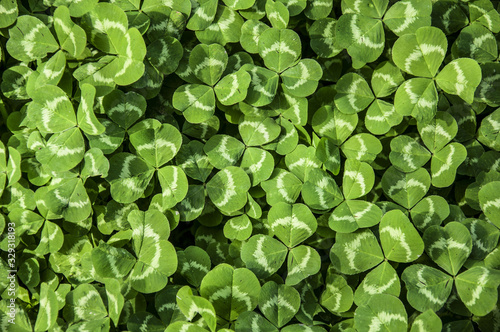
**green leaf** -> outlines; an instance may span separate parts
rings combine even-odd
[[[375,177],[373,169],[369,164],[353,159],[347,159],[345,163],[345,167],[343,179],[343,191],[345,199],[353,199],[361,197],[366,195],[372,188],[374,184]]]
[[[203,318],[204,322],[208,325],[211,331],[215,331],[216,325],[216,315],[215,310],[212,304],[206,299],[202,297],[198,296],[193,296],[192,289],[188,286],[183,286],[177,293],[176,297],[176,301],[182,313],[184,314],[188,321],[192,321],[196,314],[200,314]]]
[[[430,26],[431,24],[432,1],[428,0],[421,1],[419,0],[409,0],[407,1],[403,1],[396,3],[385,13],[383,21],[396,35],[401,36],[407,34],[415,33],[418,28],[425,26]]]
[[[209,27],[213,21],[215,17],[217,10],[217,1],[213,0],[203,0],[198,2],[199,6],[197,8],[193,8],[193,12],[187,24],[187,29],[194,30],[203,30]]]
[[[340,168],[340,153],[338,147],[334,145],[333,140],[326,137],[322,137],[317,146],[316,153],[316,157],[322,162],[326,169],[333,173],[334,175],[338,175]]]
[[[5,97],[15,100],[22,100],[29,99],[30,97],[27,92],[27,83],[30,76],[35,72],[29,68],[25,66],[11,66],[3,71],[2,75],[1,90]]]
[[[282,29],[286,29],[288,25],[289,21],[289,12],[286,6],[281,2],[275,2],[272,0],[267,0],[265,5],[266,15],[271,24],[273,28]]]
[[[480,63],[486,63],[492,61],[498,57],[498,50],[495,37],[488,29],[481,25],[476,23],[473,23],[460,31],[460,34],[457,39],[452,48],[452,52],[457,54],[457,57],[464,58],[471,58]]]
[[[458,294],[460,298],[469,310],[475,315],[480,316],[484,316],[491,312],[496,306],[498,298],[498,294],[497,290],[500,284],[500,276],[499,271],[490,269],[485,267],[476,266],[458,275],[455,280]]]
[[[423,78],[413,78],[402,83],[395,94],[394,104],[396,112],[403,116],[412,116],[420,122],[428,122],[434,118],[437,110],[438,96],[435,84],[432,80]]]
[[[266,30],[270,28],[269,26],[261,21],[254,20],[249,18],[242,26],[241,31],[241,36],[240,43],[243,49],[249,53],[256,54],[258,53],[258,45],[261,34]]]
[[[0,28],[5,28],[9,26],[15,22],[18,16],[18,6],[16,1],[5,1],[1,3],[3,8],[2,12],[2,16],[0,18]]]
[[[238,127],[242,139],[246,146],[260,146],[270,142],[274,140],[280,135],[281,129],[274,119],[267,117],[255,117],[243,116],[240,121]]]
[[[388,4],[388,0],[370,0],[363,3],[359,3],[354,0],[343,0],[342,3],[342,13],[358,13],[365,16],[375,18],[382,18],[387,8]]]
[[[365,305],[373,295],[380,294],[388,294],[399,297],[401,289],[400,281],[397,273],[390,263],[386,262],[382,262],[381,264],[368,273],[356,290],[354,296],[354,302],[359,306]]]
[[[392,53],[394,63],[402,70],[412,75],[431,78],[435,76],[446,54],[448,44],[445,34],[439,29],[435,27],[421,27],[413,34],[407,34],[400,37],[394,44]]]
[[[391,145],[391,151],[389,155],[389,158],[393,166],[400,171],[407,173],[413,172],[424,166],[428,162],[431,157],[430,152],[421,145],[414,139],[409,136],[404,135],[400,135],[391,140],[390,147]]]
[[[209,272],[211,265],[211,261],[209,256],[204,250],[199,247],[195,246],[188,246],[185,250],[177,252],[178,260],[178,265],[180,270],[180,274],[191,284],[196,287],[199,287],[204,276]]]
[[[287,69],[280,74],[283,84],[283,90],[287,93],[297,97],[306,97],[312,94],[317,90],[318,82],[321,78],[323,74],[321,67],[315,60],[309,59],[302,59],[294,66]]]
[[[242,158],[240,166],[249,176],[253,186],[255,186],[262,182],[267,180],[272,175],[274,164],[274,160],[273,156],[269,152],[262,149],[250,147],[246,148]]]
[[[357,114],[344,114],[337,109],[330,105],[325,105],[321,107],[314,113],[312,121],[312,126],[315,132],[322,137],[327,137],[331,139],[335,145],[340,146],[352,133],[356,127],[358,120]]]
[[[278,332],[278,329],[272,324],[258,313],[251,311],[247,311],[238,316],[235,326],[235,330],[243,332],[252,332],[257,329],[263,332]]]
[[[406,268],[401,277],[404,282],[408,290],[407,297],[408,301],[413,308],[423,312],[428,310],[439,311],[446,302],[452,290],[453,285],[453,281],[452,277],[435,268],[426,265],[416,264]]]
[[[269,321],[279,328],[281,328],[291,320],[299,310],[300,304],[300,296],[298,291],[292,287],[287,285],[279,285],[273,281],[269,281],[262,286],[258,302],[260,310]]]
[[[222,78],[217,84],[214,89],[218,101],[222,104],[226,106],[232,105],[238,103],[246,99],[248,89],[251,81],[251,76],[247,72],[243,70],[239,70]]]
[[[251,186],[249,177],[241,168],[233,166],[228,166],[217,173],[207,184],[207,193],[214,205],[223,212],[232,213],[237,211],[244,207],[247,201],[247,197],[246,193]]]
[[[403,303],[398,298],[388,294],[377,294],[372,296],[366,304],[357,308],[354,315],[355,326],[360,330],[379,329],[383,326],[388,331],[407,331],[408,321],[407,314]]]
[[[483,185],[479,191],[478,197],[481,209],[488,218],[495,226],[499,227],[500,223],[500,219],[499,215],[500,209],[500,196],[498,191],[498,187],[499,181],[493,181]]]
[[[78,125],[82,131],[89,135],[100,135],[104,133],[106,129],[99,121],[96,116],[93,109],[94,103],[94,99],[96,94],[96,90],[93,86],[89,84],[83,83],[80,88],[81,90],[81,98],[77,113]]]
[[[336,35],[338,44],[341,48],[345,48],[353,60],[353,67],[357,69],[362,67],[367,63],[377,60],[382,53],[385,45],[385,36],[382,21],[377,19],[353,13],[346,13],[339,17],[336,27]]]
[[[332,18],[328,17],[315,20],[309,29],[310,45],[314,52],[320,57],[325,58],[329,58],[333,57],[342,51],[342,47],[339,46],[336,35],[336,27],[337,21]]]
[[[413,321],[412,326],[410,332],[415,332],[423,330],[431,332],[438,332],[442,330],[442,323],[440,318],[433,310],[429,309],[417,316],[417,318]]]
[[[50,171],[61,172],[67,171],[76,166],[81,162],[84,156],[85,148],[84,138],[78,128],[72,128],[64,132],[52,135],[48,141],[45,147],[36,152],[36,159]]]
[[[497,109],[482,120],[481,125],[478,131],[478,141],[487,146],[497,151],[500,150],[500,131],[499,127],[500,119],[500,111]]]
[[[456,59],[445,66],[436,77],[436,81],[439,87],[445,91],[446,93],[458,95],[469,104],[473,103],[474,99],[474,93],[481,81],[481,70],[478,64],[474,59],[462,58],[460,59]]]
[[[219,169],[222,169],[226,167],[235,165],[242,155],[244,150],[244,144],[235,138],[228,135],[214,135],[208,140],[203,149],[206,154],[207,154],[210,164]]]
[[[338,233],[336,236],[336,241],[330,252],[330,259],[334,268],[341,273],[351,275],[366,271],[376,266],[383,261],[383,254],[376,238],[368,228],[351,233]]]
[[[276,72],[280,73],[289,67],[291,67],[299,58],[301,54],[301,43],[298,34],[292,30],[284,29],[271,28],[264,31],[259,38],[259,45],[258,43],[259,54],[263,59],[266,67]]]
[[[228,43],[235,43],[239,41],[240,37],[241,26],[243,25],[243,20],[237,12],[225,6],[219,5],[217,8],[217,12],[214,21],[207,28],[202,31],[196,31],[196,36],[200,42],[207,44],[217,43],[224,46]],[[216,4],[218,2],[214,1],[212,2]]]
[[[374,99],[371,89],[365,79],[361,76],[355,73],[348,73],[340,78],[336,86],[337,93],[334,98],[336,107],[343,113],[348,114],[352,114],[357,113],[367,108]]]
[[[60,227],[56,224],[49,221],[45,221],[41,234],[41,238],[39,243],[35,251],[36,252],[42,255],[49,253],[54,253],[58,252],[61,248],[63,244],[64,238],[63,233]]]
[[[77,124],[75,113],[72,105],[68,97],[63,90],[55,86],[49,85],[41,89],[36,90],[32,96],[33,102],[29,104],[28,113],[32,113],[38,128],[48,133],[57,133],[73,127]]]
[[[60,48],[47,26],[39,19],[33,16],[24,15],[18,17],[15,26],[9,29],[9,38],[6,45],[7,50],[11,56],[20,61],[27,62],[43,58],[49,53],[55,52]]]
[[[431,162],[431,167],[432,185],[439,188],[447,187],[453,184],[455,180],[456,170],[465,160],[467,156],[467,150],[461,143],[450,143],[438,152],[433,155]]]
[[[273,172],[270,179],[266,181],[262,182],[261,186],[266,193],[266,199],[268,204],[272,206],[282,202],[291,204],[295,202],[299,196],[302,188],[302,183],[294,174],[280,168],[276,168]]]
[[[257,277],[262,278],[266,278],[277,272],[284,262],[288,252],[287,248],[280,242],[267,235],[258,234],[253,236],[246,242],[242,245],[241,252],[241,260],[245,263],[246,267],[256,274]]]
[[[349,159],[355,159],[360,161],[369,163],[373,162],[379,153],[382,152],[382,145],[378,139],[372,135],[367,133],[362,133],[353,136],[346,141],[342,144],[341,149],[345,156]]]
[[[224,236],[231,240],[235,240],[242,241],[246,240],[251,236],[253,228],[251,221],[247,215],[243,215],[229,219],[224,226]]]
[[[353,292],[352,288],[348,285],[346,279],[340,275],[333,273],[332,274],[330,269],[326,278],[325,285],[325,289],[321,295],[320,304],[334,314],[348,311],[351,307],[353,303]]]
[[[379,228],[380,239],[386,258],[392,261],[407,263],[414,261],[424,252],[424,243],[418,233],[404,213],[399,210],[393,210],[386,213],[381,220]]]
[[[100,149],[96,148],[92,148],[87,150],[84,156],[83,167],[81,171],[81,176],[84,180],[90,177],[100,176],[104,178],[107,177],[109,169],[109,162]]]
[[[47,85],[56,85],[60,82],[65,70],[66,66],[66,57],[64,52],[60,51],[53,55],[50,59],[43,63],[38,66],[37,71],[40,75],[36,76],[36,81],[30,85],[30,89],[28,90],[37,89],[43,87]],[[35,76],[33,76],[34,81]]]
[[[399,68],[392,63],[388,61],[384,61],[377,66],[374,70],[371,79],[371,85],[376,97],[380,98],[391,95],[397,88],[400,84],[404,82],[404,79]]]
[[[288,169],[294,174],[302,181],[304,181],[306,174],[312,169],[321,167],[321,162],[316,158],[315,154],[315,148],[311,146],[308,147],[302,144],[299,144],[292,153],[287,154],[285,158],[285,163]]]
[[[106,294],[108,299],[108,308],[109,316],[115,325],[118,325],[119,320],[125,301],[124,297],[121,293],[121,289],[119,280],[114,279],[109,279],[105,281]],[[110,301],[112,303],[110,306]]]
[[[191,123],[201,123],[206,121],[214,115],[215,109],[215,99],[214,90],[205,85],[195,84],[187,84],[179,87],[175,92],[173,98],[173,106],[177,109],[182,112],[187,121]]]
[[[206,84],[212,86],[218,82],[227,65],[228,60],[228,56],[223,46],[216,44],[207,45],[203,44],[198,44],[192,50],[189,57],[189,64],[196,77]]]
[[[58,314],[57,302],[57,298],[56,294],[53,289],[49,289],[49,284],[43,282],[40,287],[40,292],[39,309],[35,325],[34,331],[45,331],[51,329],[56,323],[57,318]]]
[[[273,100],[276,94],[279,78],[278,74],[268,69],[250,64],[246,64],[241,67],[241,70],[247,71],[251,76],[251,80],[245,101],[251,105],[258,107],[270,104]]]
[[[147,47],[147,58],[150,63],[164,75],[168,75],[175,72],[182,58],[184,50],[181,43],[175,38],[171,36],[164,36],[161,38],[157,39],[151,43]]]
[[[268,223],[271,229],[278,239],[279,239],[286,245],[291,248],[296,246],[311,236],[316,231],[317,225],[316,219],[307,206],[303,204],[295,204],[277,203],[270,208],[268,218]]]
[[[495,9],[493,5],[490,1],[477,1],[477,2],[469,4],[470,22],[477,22],[483,25],[493,32],[496,33],[500,32],[500,14]]]
[[[424,143],[429,150],[434,153],[439,151],[455,137],[458,131],[458,126],[456,121],[451,114],[444,112],[438,112],[432,121],[425,123],[418,123],[417,128]]]
[[[446,219],[450,213],[450,208],[448,204],[444,198],[440,196],[435,195],[431,195],[424,198],[412,208],[410,212],[413,223],[419,230],[423,232],[429,227],[435,225],[439,226],[442,222],[442,221]]]
[[[92,321],[99,320],[107,316],[107,312],[102,299],[100,295],[93,285],[87,284],[81,284],[66,295],[66,305],[63,310],[64,319],[69,322],[77,322],[81,320],[86,321]]]
[[[144,212],[138,210],[134,210],[128,214],[128,221],[133,231],[133,245],[134,251],[137,257],[137,262],[133,268],[129,278],[132,287],[136,290],[143,293],[151,293],[156,292],[162,289],[167,285],[168,277],[176,271],[178,263],[177,256],[173,245],[167,240],[170,233],[170,229],[168,221],[164,214],[157,210],[151,210]]]
[[[178,203],[182,201],[186,197],[188,190],[188,180],[186,176],[181,168],[177,166],[169,166],[162,167],[162,168],[158,170],[158,177],[160,184],[162,188],[163,208],[168,209],[172,208]]]
[[[402,122],[403,116],[396,112],[394,105],[380,99],[376,99],[370,106],[366,112],[365,121],[365,125],[368,130],[373,134],[378,135],[386,134],[392,127],[396,126]]]
[[[182,137],[179,131],[173,126],[169,124],[162,124],[160,127],[143,129],[130,134],[130,141],[138,153],[147,163],[156,168],[163,166],[166,163],[173,159],[179,150],[182,142]]]
[[[92,135],[86,135],[89,142],[89,146],[92,148],[97,148],[101,150],[105,154],[109,154],[117,150],[121,145],[124,139],[125,134],[125,130],[121,128],[113,122],[108,120],[102,120],[101,124],[105,127],[105,132],[99,135],[94,136]]]
[[[330,209],[338,205],[343,200],[343,196],[334,179],[321,169],[313,168],[306,175],[305,181],[302,190],[302,197],[306,205],[313,209],[322,210]]]
[[[208,177],[210,175],[213,168],[203,150],[204,144],[197,140],[193,140],[186,144],[183,144],[175,158],[176,164],[183,169],[184,173],[190,178],[204,182]],[[243,165],[243,159],[241,167],[245,169]]]
[[[287,268],[288,272],[285,283],[288,285],[295,285],[307,278],[318,273],[321,267],[321,258],[316,250],[308,246],[300,245],[290,250],[288,257]]]
[[[335,231],[341,233],[350,233],[355,231],[359,228],[371,227],[378,224],[383,214],[381,209],[376,205],[372,203],[360,200],[346,200],[334,209],[328,220],[329,227]]]
[[[89,217],[92,211],[92,205],[81,179],[75,178],[64,181],[56,187],[48,191],[46,198],[47,206],[49,210],[57,215],[61,215],[68,221],[77,223],[83,221]]]
[[[142,196],[154,173],[154,170],[150,166],[137,156],[129,153],[119,153],[110,158],[110,169],[109,174],[106,179],[111,185],[110,191],[113,198],[120,203],[131,203],[133,202]]]
[[[87,37],[84,30],[78,25],[73,22],[70,17],[71,11],[65,6],[58,6],[54,12],[54,28],[58,39],[62,49],[69,53],[73,57],[78,57],[84,52],[87,40]]]
[[[94,269],[99,276],[103,278],[108,278],[121,279],[127,275],[133,267],[136,262],[135,257],[125,249],[121,248],[116,248],[105,243],[101,242],[98,247],[94,248],[91,255]]]
[[[177,206],[180,216],[181,221],[190,221],[195,219],[200,216],[203,210],[205,204],[205,200],[204,187],[200,185],[189,185],[187,193],[185,197]]]
[[[139,94],[132,91],[125,93],[119,89],[115,89],[103,98],[102,104],[107,116],[122,128],[127,129],[143,116],[146,110],[147,104],[145,98]]]
[[[73,76],[81,83],[87,83],[93,85],[96,89],[96,93],[99,98],[111,92],[115,88],[116,84],[113,78],[115,74],[115,69],[111,67],[111,63],[116,58],[110,55],[102,57],[98,62],[87,63],[79,67],[74,71]]]
[[[409,173],[404,173],[399,171],[394,167],[392,166],[383,174],[381,182],[384,193],[390,198],[394,200],[395,202],[408,209],[412,208],[417,203],[425,196],[430,187],[431,181],[430,175],[423,167],[413,172]]]
[[[209,272],[202,280],[200,288],[200,295],[210,301],[213,305],[217,314],[223,318],[232,321],[237,319],[240,314],[246,311],[252,311],[257,306],[261,292],[260,284],[256,276],[249,270],[245,268],[241,268],[235,269],[229,265],[225,264],[220,264]]]
[[[425,249],[430,258],[439,266],[452,275],[456,276],[462,266],[470,255],[472,248],[472,239],[467,227],[458,222],[450,222],[444,227],[436,226],[432,226],[426,229],[424,233],[423,238],[425,245]]]

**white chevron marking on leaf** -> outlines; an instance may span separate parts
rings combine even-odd
[[[433,174],[434,177],[438,177],[446,171],[450,169],[452,165],[453,157],[455,151],[455,147],[453,145],[449,145],[450,149],[450,153],[448,155],[446,160],[436,173]]]
[[[359,267],[358,269],[355,264],[355,259],[358,252],[357,251],[361,245],[362,240],[369,238],[371,234],[369,232],[365,232],[360,234],[354,240],[349,243],[346,243],[344,247],[344,251],[347,256],[349,267],[354,270],[359,271]]]
[[[405,20],[402,25],[392,31],[396,32],[394,33],[399,33],[403,31],[409,27],[416,19],[417,14],[418,16],[418,11],[412,6],[411,2],[407,1],[404,1],[399,3],[406,5],[405,12],[404,10]]]
[[[403,180],[399,180],[396,184],[390,187],[388,193],[391,196],[395,190],[402,189],[406,189],[414,187],[422,189],[422,191],[427,192],[427,187],[422,183],[414,179],[411,179],[407,181]]]
[[[289,195],[285,188],[285,184],[283,180],[287,173],[283,172],[277,177],[277,185],[278,191],[285,200],[286,201],[289,203],[293,203],[294,201]]]
[[[365,281],[362,283],[362,287],[365,292],[371,295],[380,294],[384,293],[387,290],[399,279],[395,276],[392,278],[387,282],[383,285],[380,286],[370,285]]]
[[[221,170],[225,175],[227,179],[227,183],[225,185],[224,195],[223,195],[222,199],[217,202],[217,206],[223,207],[223,206],[227,205],[232,197],[236,196],[236,194],[237,194],[235,185],[234,180],[231,173],[228,169]]]
[[[399,314],[395,314],[386,312],[383,311],[376,314],[376,316],[372,318],[369,328],[369,332],[376,332],[381,330],[382,325],[386,325],[390,324],[393,320],[401,321],[402,322],[407,323],[407,319],[403,316]]]
[[[446,299],[440,299],[435,296],[431,291],[426,288],[425,288],[427,284],[427,280],[424,279],[422,274],[426,268],[427,267],[422,267],[417,273],[418,282],[417,283],[417,287],[419,288],[418,292],[423,295],[431,302],[436,304],[443,305],[446,301]]]
[[[358,15],[354,15],[352,16],[351,25],[351,30],[353,35],[353,39],[357,42],[355,43],[361,44],[369,48],[377,49],[379,48],[383,48],[385,44],[385,42],[376,43],[372,42],[369,38],[366,37],[361,35],[361,31],[359,27],[356,24],[356,20],[357,22]]]
[[[387,227],[382,228],[380,232],[384,233],[388,232],[390,237],[397,241],[406,252],[406,259],[409,260],[411,259],[412,251],[409,245],[406,241],[406,236],[402,231],[400,228],[396,228],[389,226],[385,226]]]
[[[266,238],[262,235],[257,241],[255,250],[252,256],[256,259],[256,261],[266,272],[271,273],[274,271],[272,267],[268,263],[266,255],[263,250],[263,244]]]
[[[285,53],[287,53],[296,58],[298,56],[296,52],[291,49],[290,48],[285,42],[281,41],[282,42],[276,42],[272,44],[270,48],[267,48],[262,51],[262,57],[264,58],[271,52],[276,52],[280,54]]]

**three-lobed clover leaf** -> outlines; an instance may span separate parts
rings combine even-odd
[[[1,0],[0,11],[2,79],[0,109],[0,248],[16,255],[16,262],[6,256],[0,262],[0,271],[17,270],[17,303],[15,324],[19,331],[85,330],[267,332],[387,331],[494,330],[498,311],[500,196],[500,134],[498,42],[500,19],[496,2],[481,0],[458,3],[448,1],[328,0],[156,0],[111,2],[52,0],[24,2]],[[8,307],[0,306],[0,317],[7,322]]]

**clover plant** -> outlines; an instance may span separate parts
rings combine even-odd
[[[0,323],[2,331],[328,332],[345,331],[496,331],[500,329],[498,289],[500,284],[500,2],[493,0],[115,0],[0,0],[0,271]]]

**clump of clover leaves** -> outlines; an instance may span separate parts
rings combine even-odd
[[[500,5],[498,1],[410,0],[119,0],[107,2],[96,0],[0,0],[0,271],[0,317],[3,329],[19,331],[313,332],[354,331],[498,331],[500,271],[500,66],[499,62]],[[15,326],[10,323],[8,270],[15,270]]]

